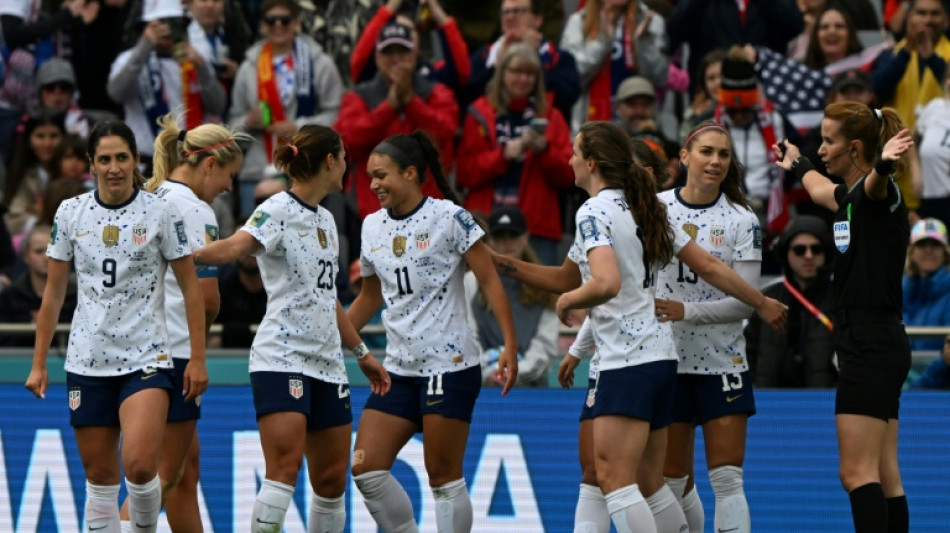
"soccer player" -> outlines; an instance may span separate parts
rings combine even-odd
[[[47,285],[38,317],[33,366],[25,386],[37,396],[44,398],[48,382],[47,354],[73,263],[78,280],[79,304],[73,320],[65,366],[72,424],[86,475],[85,521],[89,532],[118,533],[120,528],[117,501],[120,478],[119,446],[121,430],[121,457],[129,499],[129,512],[136,531],[155,532],[161,505],[161,485],[158,470],[169,405],[169,394],[184,395],[184,402],[192,402],[207,388],[202,297],[190,254],[190,243],[179,210],[166,200],[140,190],[142,179],[136,167],[140,156],[131,130],[118,120],[98,123],[89,136],[88,151],[98,189],[63,202],[57,211],[47,253],[50,259]],[[164,276],[170,264],[182,293],[190,342],[191,361],[180,386],[173,387],[171,349],[165,327]]]
[[[360,420],[351,472],[370,512],[383,532],[418,533],[409,496],[389,472],[399,451],[414,434],[422,430],[426,468],[436,504],[437,529],[441,533],[470,532],[472,525],[472,507],[463,476],[463,459],[474,406],[482,382],[479,358],[480,349],[468,327],[463,279],[465,263],[474,272],[501,327],[505,345],[499,360],[498,379],[504,383],[503,396],[517,380],[517,343],[513,320],[504,289],[492,264],[489,248],[481,240],[484,233],[467,210],[459,207],[455,193],[448,184],[441,167],[438,151],[427,135],[418,130],[410,135],[393,135],[375,147],[367,163],[372,189],[383,207],[366,218],[362,229],[361,263],[363,280],[361,291],[347,313],[356,328],[364,326],[385,301],[388,307],[382,315],[387,334],[386,367],[393,379],[392,389],[386,398],[374,392],[367,401]],[[429,169],[446,201],[424,196],[421,186]]]
[[[329,193],[341,190],[346,167],[344,146],[338,134],[326,126],[306,125],[287,144],[274,150],[276,166],[292,178],[291,188],[262,202],[240,231],[195,252],[195,261],[201,264],[223,264],[252,253],[256,255],[268,298],[266,314],[255,336],[250,354],[250,375],[266,472],[251,516],[251,533],[280,532],[292,497],[302,460],[306,454],[310,483],[315,494],[311,502],[309,532],[342,533],[346,520],[344,502],[346,471],[350,456],[351,426],[350,395],[340,342],[352,350],[376,394],[386,394],[390,380],[383,366],[371,355],[346,317],[336,296],[335,281],[338,267],[339,239],[332,213],[317,204]]]

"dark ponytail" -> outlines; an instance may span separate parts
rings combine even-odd
[[[666,206],[657,196],[656,180],[645,170],[633,161],[634,149],[630,138],[618,125],[604,121],[592,121],[584,124],[580,131],[580,149],[583,157],[594,160],[600,174],[608,187],[622,189],[642,241],[645,257],[652,263],[662,267],[670,262],[674,254],[672,233],[668,220]]]
[[[389,137],[374,148],[373,152],[389,156],[397,165],[401,171],[405,171],[408,167],[412,166],[416,168],[420,183],[425,183],[427,169],[431,172],[438,188],[444,197],[457,205],[461,205],[458,195],[446,178],[441,162],[439,151],[429,135],[420,129],[408,135],[398,134]]]

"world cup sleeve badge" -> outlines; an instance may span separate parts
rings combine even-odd
[[[397,236],[393,238],[392,250],[394,254],[397,258],[402,256],[406,252],[407,236]]]

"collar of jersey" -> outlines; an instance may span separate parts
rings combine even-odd
[[[114,210],[124,208],[135,200],[139,192],[139,188],[133,188],[133,193],[128,200],[120,204],[108,204],[103,202],[100,198],[98,188],[94,192],[94,197],[96,201],[101,207]]]
[[[289,191],[284,191],[292,198],[298,203],[305,208],[313,212],[317,211],[317,206],[312,206],[308,204],[301,199],[296,195],[288,190]]]
[[[681,196],[680,192],[683,187],[677,187],[674,191],[675,196],[678,202],[687,207],[691,209],[704,209],[713,207],[719,200],[722,194],[721,190],[714,200],[707,204],[692,204],[684,200]]]
[[[414,208],[409,212],[403,215],[398,216],[393,213],[392,209],[388,209],[387,212],[390,217],[395,220],[403,220],[409,218],[417,212],[427,203],[428,197],[424,195],[422,201]]]

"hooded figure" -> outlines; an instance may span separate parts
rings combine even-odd
[[[795,218],[788,225],[773,250],[783,269],[783,278],[764,289],[763,293],[789,306],[788,321],[783,333],[775,332],[754,315],[745,330],[747,354],[757,388],[831,388],[837,382],[837,372],[833,362],[834,352],[829,319],[832,303],[831,279],[833,242],[825,222],[818,217],[803,215]]]

